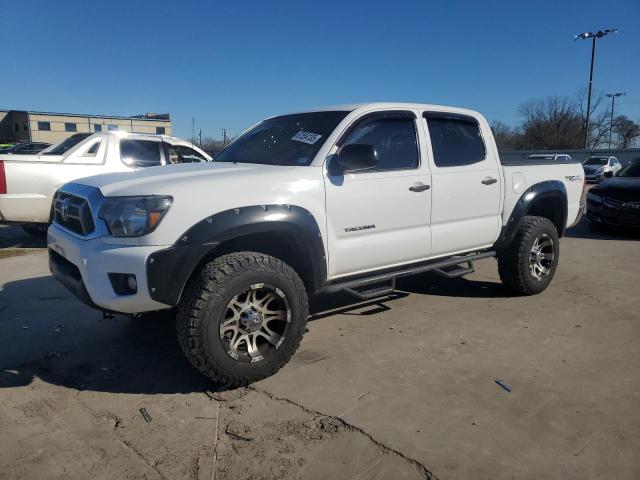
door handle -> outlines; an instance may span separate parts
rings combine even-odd
[[[489,185],[493,184],[497,182],[497,179],[490,177],[486,177],[480,182],[485,185]]]
[[[417,183],[410,187],[409,186],[409,190],[413,192],[418,192],[425,191],[430,189],[430,185],[428,185],[420,183]]]

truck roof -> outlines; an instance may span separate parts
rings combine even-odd
[[[475,116],[480,115],[480,113],[474,110],[464,108],[442,105],[421,103],[399,102],[365,102],[361,103],[340,104],[302,110],[294,113],[302,113],[324,111],[345,111],[366,110],[387,109],[391,108],[406,109],[416,109],[440,111],[447,111]]]

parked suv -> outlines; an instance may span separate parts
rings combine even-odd
[[[610,156],[589,156],[583,163],[583,168],[585,173],[585,177],[588,182],[601,182],[606,177],[614,176],[622,167],[616,157]]]
[[[189,361],[207,377],[225,384],[241,385],[266,377],[284,365],[298,348],[308,319],[308,295],[346,290],[362,300],[391,292],[396,278],[432,270],[450,279],[473,272],[473,261],[497,256],[499,276],[510,291],[524,296],[539,293],[550,284],[559,262],[559,238],[580,216],[584,178],[580,163],[550,163],[527,160],[501,163],[490,127],[483,116],[472,110],[421,104],[381,103],[342,106],[270,118],[256,125],[231,143],[212,163],[184,164],[85,178],[62,186],[54,200],[54,220],[48,231],[50,268],[54,276],[86,303],[100,310],[130,313],[175,308],[178,340]]]

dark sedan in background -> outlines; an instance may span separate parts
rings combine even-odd
[[[636,158],[623,167],[616,175],[606,179],[600,184],[592,188],[587,195],[587,215],[592,226],[597,227],[611,226],[635,228],[640,228],[640,158]]]
[[[50,143],[40,142],[23,142],[4,149],[0,149],[0,154],[36,154],[47,148],[52,145]]]

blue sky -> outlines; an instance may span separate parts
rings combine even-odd
[[[183,0],[178,2],[112,1],[107,2],[0,0],[0,40],[3,52],[0,79],[0,108],[127,115],[150,111],[171,113],[175,134],[190,137],[192,116],[205,136],[220,136],[220,129],[225,126],[233,136],[263,117],[316,106],[365,101],[412,101],[447,104],[478,109],[488,117],[512,124],[518,123],[517,107],[526,100],[552,95],[572,95],[588,81],[590,42],[572,40],[574,33],[608,27],[620,28],[619,35],[598,40],[594,91],[627,91],[617,104],[616,112],[640,119],[640,1],[448,1],[250,1],[214,2]]]

